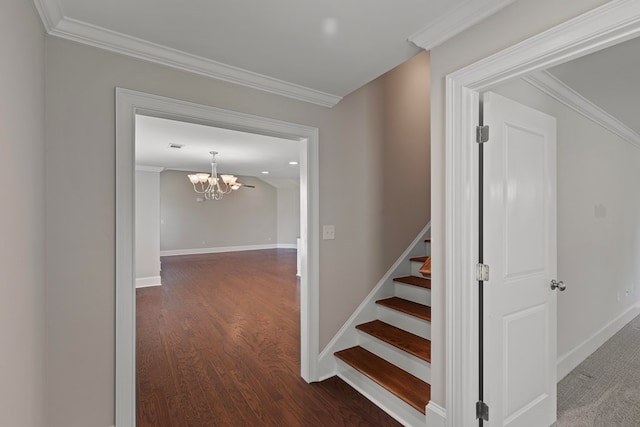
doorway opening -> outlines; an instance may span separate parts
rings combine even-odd
[[[220,109],[119,88],[116,91],[116,426],[135,426],[135,317],[134,212],[135,120],[137,115],[161,118],[277,137],[297,141],[300,145],[300,314],[300,374],[306,382],[317,381],[318,332],[318,129],[311,127]]]
[[[135,125],[136,170],[135,174],[136,376],[137,425],[179,424],[185,420],[203,424],[214,418],[224,424],[225,417],[237,419],[243,411],[238,411],[238,395],[251,402],[259,401],[267,409],[270,395],[261,385],[270,384],[279,389],[304,387],[299,380],[299,282],[296,276],[297,240],[300,233],[299,141],[291,140],[148,116],[137,115]],[[190,176],[207,172],[218,175],[218,193],[204,194],[204,185],[191,183]],[[212,150],[218,152],[215,162],[216,172],[212,172]],[[285,409],[275,403],[271,409],[274,414]],[[245,389],[239,377],[254,385]]]
[[[478,194],[475,189],[478,172],[478,156],[475,139],[480,92],[487,91],[506,81],[574,59],[636,37],[640,34],[640,5],[634,2],[614,1],[456,72],[447,77],[446,96],[447,111],[446,126],[446,241],[446,329],[450,334],[446,349],[447,371],[447,425],[477,425],[475,414],[471,409],[476,407],[478,383],[477,287],[468,285],[475,282],[476,275],[478,231],[477,224],[470,223],[469,218],[475,218],[478,211]]]
[[[570,424],[581,418],[583,424],[597,415],[596,424],[615,425],[617,419],[637,419],[637,406],[625,400],[623,396],[634,392],[640,384],[633,372],[619,368],[634,360],[624,351],[628,344],[619,345],[622,335],[630,342],[637,342],[628,323],[640,314],[640,297],[637,286],[640,268],[637,264],[640,241],[640,204],[635,183],[640,179],[640,128],[629,113],[635,109],[640,88],[634,74],[625,73],[640,51],[640,38],[635,38],[563,64],[499,85],[492,92],[556,118],[557,124],[557,211],[552,213],[557,219],[557,278],[562,281],[557,288],[566,292],[554,292],[545,287],[548,294],[557,294],[557,350],[552,361],[557,373],[557,412],[559,425]],[[607,409],[616,406],[616,416]]]

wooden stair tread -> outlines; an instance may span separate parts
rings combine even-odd
[[[431,307],[398,297],[392,297],[376,301],[377,304],[402,312],[427,321],[431,321]]]
[[[423,263],[430,257],[428,256],[423,256],[419,257],[416,257],[410,258],[410,261],[422,262]]]
[[[391,325],[379,320],[375,320],[370,322],[364,323],[356,326],[357,329],[381,340],[421,359],[430,363],[431,349],[431,341]]]
[[[431,281],[429,278],[425,278],[414,276],[405,276],[392,279],[395,281],[428,289],[431,289]]]
[[[426,237],[425,239],[424,237],[424,242],[429,242],[430,244],[431,240],[431,237]]]
[[[415,409],[424,414],[426,406],[430,399],[430,385],[396,366],[359,346],[358,346],[336,352],[334,355],[386,389],[404,401]]]

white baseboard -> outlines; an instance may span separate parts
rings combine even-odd
[[[153,276],[149,277],[144,277],[136,278],[135,287],[137,288],[141,288],[157,286],[161,286],[161,277],[159,276]]]
[[[226,247],[201,248],[170,250],[161,251],[160,256],[171,256],[186,255],[203,254],[216,253],[233,252],[257,250],[284,248],[278,244],[263,244],[261,245],[228,246]],[[295,248],[295,243],[290,247]]]
[[[445,427],[447,418],[446,410],[432,401],[430,401],[426,408],[426,427]]]
[[[295,243],[279,243],[275,246],[279,249],[297,249],[297,244]]]
[[[562,356],[558,358],[557,365],[557,380],[560,381],[562,379],[621,329],[634,318],[640,314],[640,302],[628,309],[615,319],[610,322],[591,336],[574,348]]]

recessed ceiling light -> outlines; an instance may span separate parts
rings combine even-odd
[[[298,162],[296,161],[291,161],[290,160],[289,165],[298,165]]]
[[[338,29],[338,22],[336,18],[332,17],[327,17],[329,18],[324,19],[322,23],[323,31],[326,35],[335,35]]]
[[[169,143],[169,148],[176,149],[180,149],[184,147],[184,144],[173,143]]]
[[[269,171],[263,171],[260,173],[265,174],[269,174]]]

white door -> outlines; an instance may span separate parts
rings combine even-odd
[[[484,264],[490,265],[490,279],[485,284],[484,371],[484,401],[489,405],[489,426],[510,426],[539,427],[552,425],[556,418],[556,292],[550,288],[550,281],[556,278],[556,123],[555,118],[493,93],[485,93],[483,102],[484,124],[489,126],[489,141],[483,145],[484,153]]]

